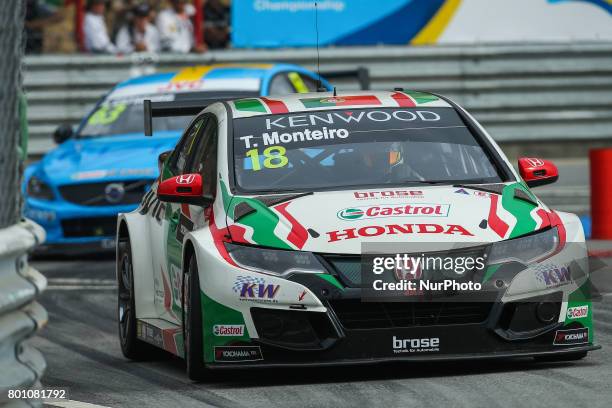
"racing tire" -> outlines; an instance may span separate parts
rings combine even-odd
[[[120,344],[123,355],[128,359],[137,360],[149,360],[160,356],[160,351],[153,346],[137,338],[137,330],[134,289],[133,269],[131,247],[129,239],[123,239],[118,242],[117,273],[118,300],[117,305],[118,329]]]
[[[574,361],[581,360],[587,356],[587,351],[580,351],[582,352],[566,353],[554,355],[534,357],[537,362],[553,362]]]
[[[203,324],[200,291],[198,268],[195,256],[193,256],[189,259],[188,268],[184,276],[183,283],[184,287],[183,294],[184,297],[183,302],[183,332],[186,368],[187,373],[189,378],[194,381],[201,381],[206,379],[210,376],[204,362],[203,347],[203,332],[202,328]]]

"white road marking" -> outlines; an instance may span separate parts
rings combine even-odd
[[[64,290],[68,291],[73,290],[97,290],[101,291],[110,290],[115,290],[118,288],[115,286],[105,286],[97,285],[99,286],[77,285],[68,286],[56,285],[49,285],[46,289],[47,291],[60,290]]]
[[[113,279],[102,279],[80,278],[49,278],[48,281],[51,284],[84,284],[97,285],[95,284],[108,285],[115,284],[117,280]]]
[[[113,290],[117,289],[117,282],[113,279],[103,279],[81,278],[49,278],[48,283],[47,290],[98,290],[102,291]]]
[[[44,404],[52,407],[71,408],[110,408],[110,407],[83,402],[72,400],[67,400],[65,401],[55,401]]]

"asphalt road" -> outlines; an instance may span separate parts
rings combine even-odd
[[[42,382],[47,387],[69,387],[70,399],[108,407],[200,407],[204,406],[241,407],[438,407],[442,406],[497,407],[566,407],[609,407],[612,399],[612,298],[595,305],[596,331],[597,341],[604,348],[590,354],[586,359],[573,363],[535,363],[531,360],[451,363],[399,364],[364,367],[312,369],[307,368],[263,370],[227,373],[208,383],[193,383],[185,376],[183,362],[173,356],[150,362],[130,362],[122,357],[116,334],[114,274],[114,263],[111,258],[62,261],[36,261],[32,264],[49,278],[49,288],[41,299],[49,314],[49,324],[33,342],[46,356],[48,367]]]

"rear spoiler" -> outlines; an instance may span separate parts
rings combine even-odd
[[[369,71],[367,67],[360,66],[355,69],[349,70],[339,70],[333,71],[321,72],[321,77],[333,82],[334,79],[356,79],[360,86],[361,90],[370,90],[371,81]]]
[[[144,108],[144,132],[145,136],[153,136],[153,129],[152,118],[159,117],[194,116],[213,103],[218,102],[249,97],[253,97],[253,94],[241,94],[237,92],[235,95],[229,95],[222,97],[218,97],[195,99],[188,99],[176,101],[160,102],[153,102],[147,99],[143,100]],[[362,66],[355,69],[349,70],[341,70],[322,72],[321,76],[329,80],[338,79],[350,79],[355,78],[359,83],[361,90],[369,90],[370,86],[370,77],[368,68]]]
[[[216,102],[222,102],[230,100],[250,97],[254,96],[251,94],[237,93],[234,95],[229,95],[218,97],[179,100],[177,101],[153,102],[147,99],[143,100],[144,112],[144,132],[145,136],[153,136],[153,117],[160,117],[195,116],[208,106]]]

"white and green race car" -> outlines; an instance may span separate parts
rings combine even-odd
[[[550,210],[529,188],[557,180],[557,168],[546,159],[519,158],[517,173],[494,141],[470,114],[445,97],[419,92],[397,90],[392,92],[319,93],[243,99],[182,107],[168,102],[145,106],[150,115],[197,113],[173,151],[160,156],[160,176],[134,212],[119,215],[117,243],[118,315],[121,346],[126,358],[144,359],[157,347],[185,358],[189,377],[199,380],[216,369],[252,366],[359,364],[393,361],[533,356],[539,359],[575,360],[598,348],[594,341],[586,246],[582,227],[576,215]],[[408,262],[387,265],[384,274],[373,268],[372,253],[389,255],[388,260],[419,253]],[[419,261],[442,252],[452,261],[449,269]],[[470,256],[478,260],[470,264],[464,261]]]

